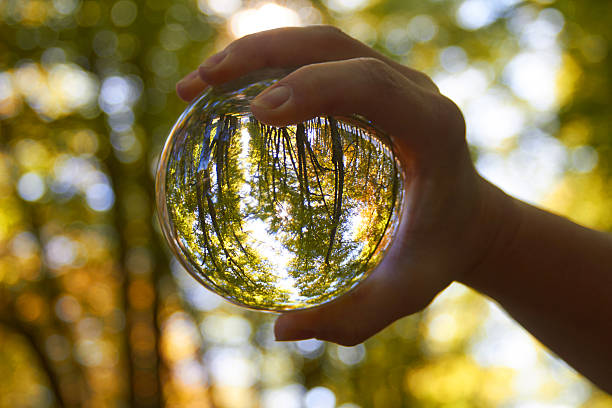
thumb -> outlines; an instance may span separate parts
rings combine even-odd
[[[287,312],[278,317],[275,326],[275,338],[280,341],[301,340],[311,338],[315,338],[349,346],[360,343],[378,332],[394,321],[425,306],[431,298],[420,298],[427,290],[410,295],[405,285],[412,283],[406,276],[415,276],[407,271],[406,256],[399,239],[394,242],[378,267],[362,282],[353,290],[330,302],[311,309]]]
[[[375,276],[371,276],[354,290],[327,304],[311,309],[283,313],[277,320],[275,326],[275,336],[278,341],[302,340],[312,338],[330,341],[346,346],[350,346],[360,343],[382,329],[398,317],[388,312],[390,304],[380,299],[385,299]],[[386,298],[390,299],[387,293]]]
[[[417,84],[378,59],[372,58],[357,58],[348,60],[312,64],[298,69],[276,83],[256,97],[251,104],[252,113],[262,122],[274,126],[284,126],[302,122],[317,116],[325,115],[348,116],[354,114],[359,114],[367,118],[392,137],[396,147],[406,154],[410,152],[423,153],[432,148],[432,138],[422,136],[431,134],[435,125],[445,121],[441,116],[452,111],[443,108],[446,99],[439,94]]]
[[[276,341],[302,340],[312,338],[329,341],[346,346],[351,346],[361,343],[401,317],[420,311],[430,303],[435,296],[449,284],[450,280],[439,276],[437,260],[414,254],[408,257],[406,248],[399,239],[394,242],[381,263],[368,278],[353,290],[333,301],[311,309],[287,312],[278,317],[275,326]]]

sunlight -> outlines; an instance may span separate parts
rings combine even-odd
[[[468,142],[479,147],[493,150],[503,147],[506,141],[517,135],[523,130],[526,120],[525,111],[515,104],[513,100],[503,91],[492,90],[468,104],[464,112],[468,131],[467,136]]]
[[[304,397],[304,403],[307,408],[332,408],[336,406],[336,397],[333,391],[328,388],[321,386],[317,386],[308,391]]]
[[[296,291],[295,286],[293,282],[293,278],[288,275],[288,264],[296,257],[275,238],[274,233],[268,232],[268,224],[264,221],[258,218],[245,219],[244,230],[249,236],[257,237],[257,241],[252,243],[252,246],[258,250],[258,251],[266,261],[276,265],[276,269],[279,273],[280,280],[279,285],[282,289]]]
[[[21,232],[12,239],[11,246],[11,251],[15,256],[23,259],[27,259],[36,256],[39,248],[38,243],[35,236],[30,232]]]
[[[243,36],[257,32],[277,28],[291,26],[301,26],[302,22],[298,13],[291,9],[274,3],[268,2],[256,8],[245,9],[236,13],[230,20],[230,29],[236,39]]]
[[[435,37],[438,32],[438,25],[435,20],[431,17],[427,15],[417,15],[410,20],[407,27],[407,31],[410,38],[414,41],[419,43],[423,43],[427,42],[431,40]]]
[[[12,116],[12,114],[15,110],[15,105],[14,101],[16,96],[13,84],[13,80],[11,74],[8,72],[0,72],[0,118],[4,117]]]
[[[248,348],[220,347],[213,347],[205,354],[205,361],[208,365],[214,383],[218,386],[227,386],[239,388],[246,388],[251,386],[256,382],[258,375],[254,362],[255,361]]]
[[[520,40],[525,46],[533,49],[546,50],[556,46],[557,38],[563,28],[565,21],[563,15],[558,10],[552,9],[545,9],[539,13],[538,18],[533,21],[523,25],[520,32]]]
[[[348,221],[349,228],[351,232],[352,239],[356,241],[359,239],[360,235],[366,231],[364,231],[369,225],[365,223],[366,220],[363,218],[364,209],[360,209],[358,210],[356,209],[351,212],[349,216]]]
[[[468,57],[465,51],[462,47],[458,46],[450,46],[445,48],[441,51],[439,56],[440,64],[447,72],[452,73],[458,73],[463,71],[467,66]]]
[[[89,207],[96,211],[101,212],[107,211],[111,209],[114,203],[115,199],[114,193],[112,188],[108,184],[104,183],[97,183],[88,187],[86,191],[86,200]]]
[[[248,128],[248,118],[244,117],[241,122],[242,127],[240,140],[241,150],[239,156],[240,161],[244,164],[249,154],[250,149],[249,144],[251,137],[250,132]],[[245,172],[245,175],[247,175],[251,172]],[[245,164],[248,166],[248,163]]]
[[[456,15],[459,25],[468,30],[475,30],[485,26],[493,22],[496,18],[495,13],[489,2],[482,0],[467,0],[461,4],[457,11],[457,15]]]
[[[514,57],[506,67],[504,73],[504,77],[506,81],[517,96],[527,101],[533,108],[544,111],[556,108],[557,100],[557,75],[561,66],[561,56],[556,52],[545,52],[541,51],[523,52]]]
[[[587,173],[593,170],[596,166],[599,160],[599,156],[597,150],[591,146],[586,145],[582,145],[577,147],[572,150],[571,157],[571,166],[573,170],[579,173]]]
[[[184,359],[177,363],[174,369],[174,373],[179,381],[184,385],[194,387],[201,387],[205,386],[207,381],[206,372],[202,365],[194,359]]]
[[[358,11],[363,9],[367,7],[371,2],[370,0],[325,0],[325,3],[328,8],[337,12],[345,13]]]
[[[510,194],[531,203],[537,203],[545,197],[562,177],[568,158],[567,148],[555,138],[538,131],[533,130],[524,137],[519,146],[507,156],[490,152],[480,156],[476,164],[478,171],[486,178],[492,181]]]
[[[46,262],[52,269],[58,269],[62,267],[71,265],[76,259],[79,247],[78,248],[78,243],[66,236],[62,235],[57,235],[48,240],[45,246],[45,254]]]
[[[55,64],[46,69],[37,64],[27,63],[18,68],[14,73],[15,91],[20,93],[34,110],[49,119],[55,119],[92,104],[98,93],[98,84],[96,78],[90,73],[83,70],[75,64]]]
[[[261,399],[263,407],[272,408],[301,408],[302,406],[301,402],[304,392],[304,387],[300,384],[291,384],[281,388],[267,389],[263,391]]]
[[[445,312],[438,313],[428,322],[426,336],[431,342],[444,344],[451,343],[455,338],[458,330],[456,318],[452,314]]]
[[[494,366],[503,366],[525,371],[533,369],[537,365],[538,359],[538,352],[535,341],[524,329],[517,327],[504,311],[498,306],[493,303],[489,303],[489,315],[484,323],[482,339],[474,343],[472,347],[472,355],[480,365],[487,367]]]
[[[49,79],[50,85],[53,89],[57,89],[61,92],[62,100],[68,109],[76,109],[89,104],[94,101],[98,93],[98,86],[97,79],[91,74],[84,71],[74,64],[57,64],[49,70]]]
[[[314,339],[310,339],[299,341],[297,341],[294,343],[298,352],[302,355],[308,358],[313,358],[318,356],[322,354],[325,348],[324,342],[313,338]]]
[[[198,3],[199,8],[205,13],[212,12],[212,13],[227,17],[231,15],[237,11],[242,5],[242,0],[200,0]]]
[[[495,21],[509,8],[519,1],[517,0],[466,0],[458,7],[456,14],[457,23],[466,30],[476,30],[489,25]]]
[[[355,345],[357,346],[348,347],[337,345],[336,350],[335,356],[344,364],[348,366],[352,366],[356,365],[360,363],[365,359],[366,355],[366,347],[362,344]]]
[[[198,349],[199,337],[197,329],[191,319],[184,313],[180,312],[176,312],[169,317],[164,324],[165,335],[162,339],[161,348],[166,359],[170,361],[190,360],[196,353]]]
[[[453,100],[460,108],[465,109],[468,102],[482,96],[491,82],[487,75],[483,70],[472,67],[467,67],[460,50],[449,50],[446,54],[443,52],[440,57],[444,68],[451,74],[440,74],[435,76],[434,80],[439,87],[441,93]]]
[[[99,102],[101,109],[108,114],[112,114],[129,110],[138,98],[140,96],[135,84],[128,78],[117,76],[111,76],[104,80],[100,91]]]
[[[43,196],[45,192],[45,185],[44,181],[41,176],[34,172],[28,172],[19,179],[17,187],[19,195],[25,200],[31,202],[39,200]]]
[[[214,314],[209,314],[203,321],[200,326],[200,330],[207,341],[235,346],[247,345],[252,332],[252,328],[250,322],[244,318],[238,315]]]
[[[191,306],[200,311],[212,311],[221,305],[223,301],[221,297],[216,294],[212,291],[205,288],[195,280],[192,277],[184,268],[177,259],[173,257],[170,263],[170,267],[174,278],[177,282],[181,289],[185,293],[185,297]]]

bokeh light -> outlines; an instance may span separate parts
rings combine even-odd
[[[282,27],[293,26],[298,26],[302,25],[299,14],[295,11],[289,8],[271,2],[267,2],[258,7],[246,9],[235,13],[230,20],[231,31],[235,37],[240,37],[260,31]]]
[[[17,188],[20,196],[27,201],[36,201],[42,197],[45,191],[45,184],[43,179],[37,174],[33,172],[28,172],[19,179]]]
[[[304,397],[304,405],[308,408],[331,408],[335,407],[336,403],[336,398],[333,392],[329,389],[325,387],[319,386],[307,391]]]
[[[345,13],[358,11],[363,9],[367,7],[372,0],[324,0],[326,6],[330,9],[337,12]]]
[[[132,1],[128,0],[119,0],[112,6],[110,14],[111,19],[116,26],[121,27],[126,27],[130,25],[135,21],[138,14],[138,8],[137,4]]]

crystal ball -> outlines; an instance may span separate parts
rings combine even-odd
[[[402,207],[402,173],[389,138],[364,118],[357,116],[345,117],[319,116],[293,126],[275,127],[258,122],[248,107],[253,98],[277,80],[274,76],[258,73],[218,87],[207,89],[186,108],[172,129],[161,155],[156,182],[158,214],[164,235],[173,253],[189,273],[204,286],[233,303],[253,309],[280,311],[312,307],[332,300],[349,291],[366,278],[382,260],[397,231]]]

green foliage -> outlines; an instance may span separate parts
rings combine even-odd
[[[262,125],[245,110],[249,95],[254,96],[270,81],[257,81],[231,92],[208,91],[183,114],[162,154],[159,183],[164,190],[162,194],[163,227],[178,257],[199,281],[236,303],[263,310],[287,310],[326,302],[351,289],[374,268],[392,239],[398,222],[402,188],[400,172],[390,149],[384,135],[375,133],[370,125],[355,118],[347,122],[328,117],[318,117],[299,125],[279,128]]]
[[[482,361],[481,349],[500,331],[504,337],[518,331],[499,324],[497,309],[466,289],[454,285],[421,314],[403,319],[362,345],[351,349],[314,341],[278,345],[272,340],[271,316],[240,310],[209,295],[171,260],[155,219],[153,177],[159,154],[171,126],[185,106],[174,94],[175,82],[231,39],[231,16],[215,15],[204,1],[0,0],[0,301],[0,406],[187,406],[254,407],[281,397],[298,400],[315,387],[323,386],[334,392],[337,405],[352,402],[363,407],[423,406],[503,406],[538,400],[574,406],[611,407],[611,398],[592,391],[584,381],[526,340],[536,356],[527,368]],[[389,0],[365,1],[362,10],[333,11],[339,0],[279,2],[303,12],[304,22],[317,15],[402,62],[425,71],[442,83],[474,68],[486,84],[483,89],[475,82],[457,99],[468,120],[468,136],[478,164],[510,160],[528,149],[535,133],[539,142],[557,142],[567,158],[554,190],[535,198],[579,221],[611,230],[612,139],[610,135],[611,56],[610,1],[528,1],[515,3],[479,27],[468,27],[456,17],[464,2],[451,0],[422,1]],[[511,83],[505,70],[516,55],[527,51],[541,55],[551,50],[560,57],[556,98],[552,105],[540,109]],[[472,102],[487,91],[522,113],[519,129],[496,144],[474,137]],[[277,184],[282,167],[273,167],[252,188],[262,193],[284,195],[298,214],[306,191]],[[533,48],[532,22],[562,28],[545,50]],[[325,254],[331,237],[299,236],[297,225],[291,225],[295,246]],[[357,180],[344,179],[345,191],[367,194],[376,201],[388,186],[371,182],[364,190]],[[231,170],[217,176],[227,197],[235,193],[238,183]],[[353,160],[361,150],[345,145],[343,165],[368,166],[368,160]],[[190,198],[177,203],[193,214],[208,204]],[[371,228],[363,233],[376,235],[385,218],[373,213]],[[237,207],[229,205],[217,219],[236,220]],[[239,146],[229,144],[225,151],[228,163],[234,163]],[[529,389],[522,389],[528,370],[538,376]],[[488,129],[492,134],[514,125],[508,121]],[[255,146],[268,161],[274,159],[261,143]],[[335,158],[319,165],[332,169],[342,163]],[[273,219],[277,212],[269,205],[263,208]],[[251,130],[263,135],[265,130],[252,123]],[[317,194],[310,176],[308,194]],[[315,172],[310,162],[301,174]],[[254,2],[243,1],[242,8],[255,7]],[[481,4],[508,4],[513,2],[475,2]],[[309,152],[299,150],[302,163]],[[337,183],[331,176],[320,183]],[[219,230],[230,224],[219,220]],[[522,184],[532,183],[527,174]]]

